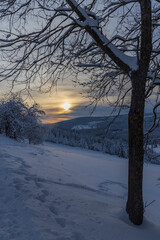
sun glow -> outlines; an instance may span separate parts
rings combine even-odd
[[[64,111],[68,111],[70,109],[71,105],[72,104],[66,103],[61,106],[66,110]]]

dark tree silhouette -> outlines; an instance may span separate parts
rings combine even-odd
[[[160,46],[159,36],[160,32],[160,5],[159,0],[102,0],[54,0],[39,1],[37,0],[12,0],[8,1],[1,1],[0,12],[0,16],[1,22],[4,21],[4,26],[1,30],[0,49],[1,47],[1,64],[0,73],[1,81],[10,80],[13,86],[20,81],[20,77],[23,79],[24,89],[29,91],[33,81],[38,76],[40,87],[53,87],[59,78],[65,78],[67,74],[72,73],[73,78],[79,81],[81,74],[89,76],[87,81],[81,83],[85,88],[89,97],[97,103],[100,99],[104,98],[110,100],[109,96],[114,94],[115,98],[114,105],[118,107],[123,107],[127,100],[131,97],[128,121],[129,125],[129,170],[127,211],[130,219],[134,224],[140,225],[143,220],[143,216],[144,208],[143,203],[142,184],[143,174],[144,140],[143,125],[145,102],[157,88],[160,83],[160,66],[159,62]],[[7,27],[6,20],[10,23]],[[35,27],[31,23],[35,22]]]

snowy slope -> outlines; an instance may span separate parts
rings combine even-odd
[[[125,211],[125,204],[127,197],[127,160],[105,154],[82,149],[48,143],[40,146],[35,146],[17,142],[13,140],[0,136],[0,215],[0,240],[104,240],[143,240],[158,240],[160,236],[160,166],[152,165],[145,165],[144,170],[144,201],[148,204],[153,200],[157,200],[146,208],[144,224],[139,227],[132,225],[129,221]]]

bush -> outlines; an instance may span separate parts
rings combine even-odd
[[[42,133],[44,132],[44,128],[42,132],[42,125],[41,127],[40,116],[45,113],[44,112],[44,111],[39,110],[39,106],[36,104],[30,107],[26,104],[24,102],[22,99],[14,94],[12,94],[11,97],[6,100],[5,99],[1,100],[0,105],[0,133],[5,133],[7,137],[13,138],[17,140],[21,139],[22,140],[26,138],[29,140],[29,143],[38,143],[42,142]]]

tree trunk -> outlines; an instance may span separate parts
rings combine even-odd
[[[6,136],[9,136],[9,124],[7,120],[5,127],[5,132]]]
[[[145,81],[139,72],[134,72],[131,77],[132,83],[132,88],[131,105],[128,118],[129,138],[129,160],[128,183],[128,199],[127,203],[126,210],[129,215],[129,219],[135,224],[138,225],[142,224],[143,220],[143,214],[144,210],[143,201],[142,184],[143,176],[143,161],[144,157],[143,140],[143,122],[144,116],[145,94]]]

